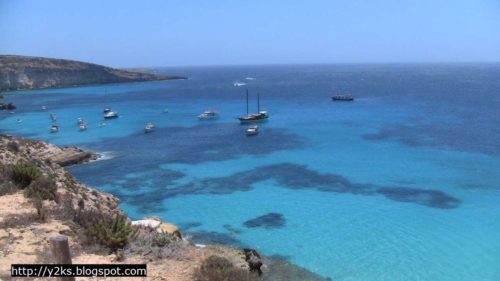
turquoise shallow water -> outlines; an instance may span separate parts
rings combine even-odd
[[[0,112],[0,132],[45,139],[61,145],[76,145],[105,153],[111,158],[70,168],[71,172],[84,182],[115,194],[121,198],[123,207],[134,219],[155,214],[178,224],[196,241],[253,247],[266,254],[281,256],[318,274],[338,280],[500,280],[500,133],[498,129],[500,97],[500,65],[313,65],[305,66],[215,67],[156,69],[160,72],[189,76],[188,80],[111,85],[8,93],[6,98],[15,102],[19,108],[15,114]],[[261,92],[261,106],[271,112],[270,120],[262,124],[260,135],[249,138],[234,118],[245,113],[245,89],[250,90],[250,109],[255,110],[255,93]],[[120,112],[120,118],[108,122],[106,127],[98,127],[104,105]],[[221,118],[213,121],[198,121],[195,116],[209,107],[221,110]],[[354,94],[357,99],[354,103],[334,103],[329,99],[333,92]],[[61,130],[58,134],[49,134],[49,112],[57,113]],[[78,132],[76,117],[86,118],[90,126],[86,132]],[[142,129],[149,120],[159,127],[153,134],[143,134]],[[247,82],[246,86],[236,88],[232,85],[235,80]],[[16,118],[22,118],[23,124],[16,124]],[[48,106],[47,112],[40,109],[42,105]],[[257,80],[245,80],[249,75]],[[270,213],[265,219],[255,219]]]

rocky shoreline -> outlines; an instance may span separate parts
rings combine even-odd
[[[74,263],[148,263],[148,275],[151,280],[172,280],[176,281],[201,280],[199,276],[208,274],[203,272],[207,262],[213,256],[221,258],[229,264],[233,273],[248,275],[245,280],[328,280],[280,259],[261,256],[258,252],[252,249],[238,249],[220,245],[196,245],[190,241],[183,239],[181,231],[176,225],[162,221],[159,217],[149,217],[139,221],[131,221],[118,206],[119,199],[111,194],[91,188],[81,183],[68,173],[63,167],[69,165],[84,163],[97,158],[98,154],[85,151],[76,147],[68,147],[62,148],[45,142],[0,135],[0,189],[0,267],[0,278],[10,278],[9,270],[12,263],[50,263],[54,260],[49,251],[49,239],[57,235],[68,235]],[[92,217],[113,218],[125,217],[124,225],[136,230],[119,248],[99,246],[95,239],[91,241],[86,226],[102,222],[97,220],[91,221]],[[47,177],[55,183],[54,198],[38,201],[29,194],[32,183],[21,190],[6,171],[15,170],[20,164],[32,163],[40,172],[39,178]]]

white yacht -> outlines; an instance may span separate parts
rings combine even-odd
[[[119,117],[118,112],[112,111],[110,111],[104,114],[104,119],[112,119],[117,118]]]
[[[59,132],[59,126],[57,125],[52,125],[50,129],[51,134],[52,133],[56,133]]]
[[[255,125],[248,127],[246,130],[246,135],[249,136],[257,135],[259,132],[259,127],[256,125]]]
[[[200,120],[204,120],[215,119],[219,117],[219,111],[215,110],[207,110],[205,111],[199,115],[198,114],[198,119]]]
[[[146,133],[150,133],[154,131],[155,131],[156,127],[153,123],[149,123],[145,126],[144,131]]]

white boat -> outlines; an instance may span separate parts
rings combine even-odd
[[[144,131],[145,133],[149,133],[155,131],[156,126],[152,123],[149,123],[145,126]]]
[[[118,112],[110,111],[104,114],[104,119],[109,119],[118,118]]]
[[[55,133],[59,132],[59,126],[57,125],[53,125],[52,127],[51,125],[50,131],[51,133]]]
[[[106,123],[104,122],[100,122],[99,125],[99,127],[105,127],[106,125]]]
[[[85,122],[81,122],[83,123],[79,124],[79,129],[80,131],[84,131],[87,130],[88,126],[89,125]]]
[[[244,86],[247,84],[242,82],[236,81],[233,83],[233,86],[238,87]]]
[[[215,119],[219,117],[219,111],[215,110],[207,110],[197,116],[199,120],[204,120]]]
[[[252,77],[247,77],[244,79],[249,80],[256,80],[256,78]]]
[[[21,124],[22,123],[22,119],[18,118],[16,121],[17,124]]]
[[[249,136],[257,135],[259,132],[259,127],[256,125],[255,125],[248,127],[246,130],[246,135]]]
[[[47,109],[46,106],[42,106],[41,108],[42,110],[46,110]]]

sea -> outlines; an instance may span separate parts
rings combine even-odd
[[[231,246],[253,248],[267,256],[279,257],[322,276],[338,281],[391,281],[395,280],[472,281],[500,281],[500,64],[326,64],[321,65],[220,66],[152,68],[157,73],[185,76],[189,79],[7,92],[4,99],[18,105],[14,113],[0,111],[0,133],[40,139],[64,146],[77,146],[103,154],[100,160],[67,168],[84,183],[120,197],[120,205],[134,220],[154,215],[180,226],[185,236],[199,243],[220,243]],[[259,110],[268,110],[271,118],[259,124],[259,135],[247,136],[237,117],[247,114],[246,91],[250,113]],[[196,117],[208,108],[220,111],[219,119],[200,120]],[[59,133],[50,133],[50,113],[58,114]],[[103,110],[106,106],[119,113],[119,119],[103,120]],[[344,94],[354,96],[354,102],[333,102],[331,96]],[[77,120],[80,116],[90,125],[86,131],[79,131]],[[156,124],[156,132],[144,134],[144,126],[149,122]]]

